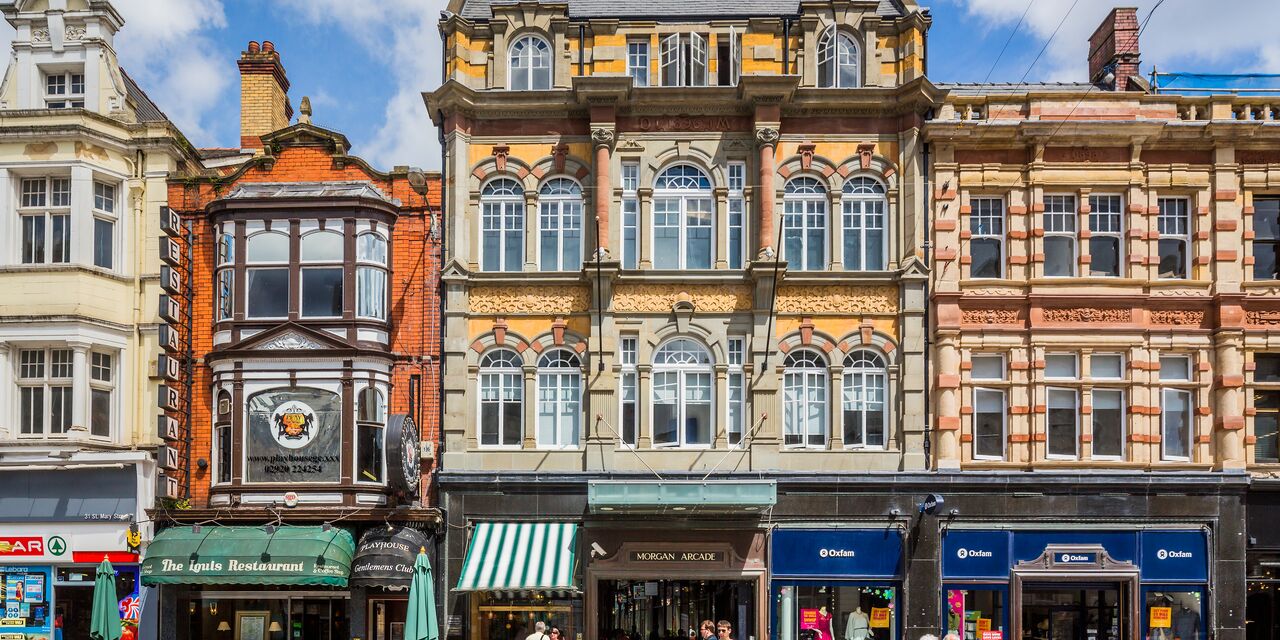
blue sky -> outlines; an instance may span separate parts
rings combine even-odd
[[[437,169],[440,149],[419,94],[438,84],[440,45],[435,24],[445,0],[113,0],[127,21],[115,45],[123,64],[197,146],[235,146],[238,141],[238,79],[235,61],[249,40],[273,40],[281,54],[292,85],[290,93],[295,108],[303,95],[311,96],[315,123],[344,132],[353,142],[353,151],[385,169],[400,163]],[[934,81],[997,81],[1084,80],[1087,38],[1116,0],[938,0],[924,4],[932,10],[933,26],[930,35],[930,75]],[[1231,11],[1215,10],[1215,3],[1198,0],[1164,0],[1141,39],[1144,75],[1156,64],[1161,70],[1280,73],[1280,40],[1274,37],[1274,25],[1280,24],[1280,3],[1275,0],[1233,0]],[[1122,3],[1139,7],[1139,19],[1144,20],[1157,0]],[[1009,48],[992,68],[1007,40]],[[1042,46],[1045,54],[1031,66]]]

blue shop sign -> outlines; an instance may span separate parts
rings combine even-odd
[[[944,578],[987,579],[1007,579],[1010,572],[1010,533],[1006,531],[951,530],[945,534],[942,544],[942,569]]]
[[[1144,531],[1141,535],[1141,576],[1144,581],[1167,581],[1202,582],[1208,580],[1208,546],[1205,531]]]
[[[1036,560],[1052,545],[1095,545],[1102,546],[1113,560],[1138,564],[1138,531],[1025,531],[1015,533],[1013,547],[1013,564]],[[1099,562],[1098,554],[1072,553],[1073,556],[1094,555],[1090,560],[1069,559],[1064,562],[1061,557],[1062,553],[1058,551],[1051,560],[1056,564],[1090,564]]]
[[[1099,563],[1098,553],[1094,552],[1055,551],[1052,560],[1054,564],[1066,565],[1077,564],[1095,564]]]
[[[898,529],[774,529],[771,538],[771,571],[775,577],[877,578],[894,578],[900,574],[903,547],[902,534]]]

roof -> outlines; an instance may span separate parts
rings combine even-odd
[[[568,17],[577,18],[631,17],[680,20],[697,17],[774,16],[797,15],[800,10],[800,0],[648,0],[628,3],[617,0],[537,0],[543,2],[568,3]],[[517,0],[465,0],[460,13],[462,17],[472,20],[489,20],[492,16],[492,5],[515,4]],[[876,14],[883,17],[900,17],[906,14],[899,0],[880,0]]]
[[[1070,83],[937,83],[937,87],[954,95],[967,96],[973,96],[990,94],[1009,93],[1052,92],[1073,93],[1087,91],[1096,87],[1092,84],[1080,82]]]
[[[201,158],[207,160],[218,159],[243,155],[251,155],[251,152],[247,152],[239,148],[201,148],[196,150]]]
[[[369,181],[323,181],[319,182],[262,183],[241,183],[228,195],[226,199],[275,198],[351,198],[362,197],[381,200],[399,206],[400,202],[387,196]]]
[[[1280,96],[1280,74],[1215,74],[1175,73],[1152,73],[1152,80],[1154,93],[1194,96],[1203,96],[1219,94],[1231,94],[1257,96]]]
[[[136,118],[138,122],[169,122],[168,118],[121,66],[120,70],[125,82],[128,97],[135,105]]]

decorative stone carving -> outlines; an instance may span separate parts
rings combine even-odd
[[[622,151],[627,151],[644,152],[645,147],[636,140],[632,138],[622,138],[615,149]]]
[[[1246,324],[1272,326],[1280,325],[1280,310],[1250,310],[1246,312]]]
[[[50,39],[50,35],[47,28],[38,28],[32,30],[32,42],[48,42]]]
[[[708,285],[654,284],[615,285],[613,300],[613,308],[616,313],[631,312],[670,312],[677,303],[690,303],[697,312],[729,312],[752,309],[752,293],[750,285],[732,285],[726,286]]]
[[[1185,288],[1167,289],[1162,288],[1160,289],[1152,289],[1150,293],[1154,297],[1188,297],[1207,296],[1206,290]]]
[[[1018,309],[966,309],[962,311],[961,322],[964,324],[1016,324],[1020,322]]]
[[[518,315],[523,314],[559,314],[587,311],[589,303],[589,293],[586,287],[563,285],[559,286],[529,286],[518,288],[508,287],[480,286],[472,288],[469,296],[471,313],[478,314]]]
[[[898,289],[892,286],[820,285],[784,285],[779,288],[776,304],[777,313],[802,313],[806,314],[823,313],[835,313],[848,315],[871,314],[893,314],[898,312]]]
[[[81,26],[66,26],[64,32],[64,36],[66,40],[73,41],[83,40],[86,34],[85,28]]]
[[[608,128],[593,128],[591,133],[592,140],[598,145],[610,145],[614,142],[615,134],[613,130]]]
[[[779,132],[777,129],[769,127],[763,127],[755,129],[755,135],[758,142],[765,145],[770,145],[776,143],[780,136]]]
[[[1012,287],[974,287],[964,289],[961,295],[968,296],[996,296],[1001,297],[1020,296],[1026,293],[1023,289]]]
[[[296,332],[291,331],[282,334],[260,345],[258,348],[264,350],[289,350],[312,349],[322,349],[328,346]]]
[[[1049,322],[1060,322],[1083,323],[1105,322],[1126,323],[1131,321],[1131,315],[1129,309],[1114,308],[1077,307],[1079,308],[1047,308],[1043,310],[1043,318]]]
[[[1164,325],[1199,325],[1203,323],[1206,313],[1202,310],[1174,309],[1157,309],[1150,312],[1151,320],[1153,324]]]

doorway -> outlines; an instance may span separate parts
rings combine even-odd
[[[368,627],[368,640],[404,640],[404,626],[407,615],[407,599],[401,598],[394,599],[370,599],[369,604]]]
[[[696,633],[701,620],[728,620],[733,626],[733,637],[744,639],[759,637],[753,623],[756,617],[755,582],[747,580],[599,580],[598,585],[598,639],[616,640],[624,636],[629,640],[687,640]]]
[[[1022,637],[1026,640],[1130,640],[1130,585],[1124,582],[1089,584],[1024,583],[1022,591]]]

